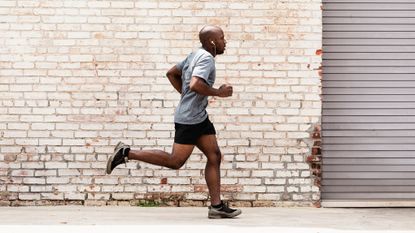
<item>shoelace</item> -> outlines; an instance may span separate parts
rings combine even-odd
[[[220,209],[227,213],[231,213],[237,210],[234,209],[231,209],[229,206],[229,204],[225,203],[222,201],[222,207]]]
[[[123,154],[125,163],[129,162],[128,161],[128,156],[125,155],[126,149],[128,148],[123,148]],[[127,150],[127,152],[128,152],[128,151]]]

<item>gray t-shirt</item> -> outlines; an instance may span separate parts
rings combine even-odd
[[[198,50],[188,55],[186,59],[176,65],[177,68],[182,71],[182,93],[180,102],[176,109],[174,119],[175,123],[191,125],[197,124],[203,122],[208,116],[206,109],[208,102],[208,97],[206,96],[200,95],[195,92],[191,91],[189,86],[192,77],[195,76],[204,80],[211,88],[215,81],[216,74],[215,61],[213,56],[208,52],[202,48],[199,48]]]

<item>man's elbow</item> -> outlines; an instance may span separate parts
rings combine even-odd
[[[169,71],[171,70],[167,71],[166,75],[165,73],[166,77],[170,78],[172,75],[171,71]]]
[[[189,87],[190,91],[195,92],[197,91],[197,85],[193,83],[190,83]]]
[[[181,76],[181,71],[176,68],[178,67],[173,66],[175,67],[173,67],[166,72],[166,77],[171,78],[180,78]]]
[[[198,81],[199,82],[198,78],[193,77],[191,80],[191,81],[189,85],[189,89],[194,92],[197,92],[197,86],[199,85]]]

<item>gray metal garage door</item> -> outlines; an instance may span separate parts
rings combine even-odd
[[[322,125],[323,185],[322,194],[323,206],[413,206],[415,202],[415,0],[323,0],[323,114]]]

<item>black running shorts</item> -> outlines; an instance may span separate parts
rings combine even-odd
[[[190,125],[175,123],[175,137],[174,142],[178,144],[186,144],[195,145],[197,144],[197,140],[203,135],[215,135],[216,133],[214,126],[209,119],[210,118],[206,118],[203,122],[198,124]]]

